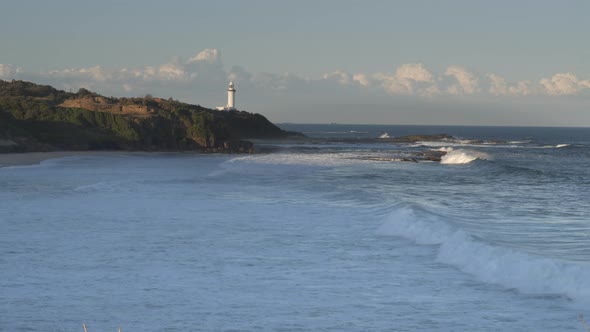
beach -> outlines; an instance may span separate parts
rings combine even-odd
[[[8,153],[0,154],[0,167],[32,165],[38,164],[45,160],[62,158],[76,156],[81,156],[85,157],[92,156],[102,156],[125,155],[134,155],[134,156],[166,154],[198,154],[199,152],[192,151],[184,152],[155,152],[133,151],[54,151],[52,152],[38,152],[16,153]]]
[[[56,151],[52,152],[39,152],[17,153],[10,153],[0,154],[0,167],[12,166],[31,165],[38,164],[45,160],[51,159],[62,158],[72,156],[106,155],[121,152],[105,151]]]

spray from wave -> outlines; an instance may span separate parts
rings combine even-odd
[[[378,137],[381,139],[385,139],[390,138],[389,134],[385,132],[383,133]]]
[[[438,151],[442,151],[447,153],[441,157],[441,164],[468,164],[478,159],[483,160],[489,159],[489,155],[485,153],[473,150],[459,149],[455,150],[454,148],[450,147],[443,147],[436,150]]]
[[[446,222],[440,217],[412,207],[404,206],[396,209],[386,218],[386,222],[379,228],[378,233],[384,235],[400,236],[411,240],[420,245],[438,245],[437,260],[443,263],[452,265],[467,273],[473,275],[483,282],[496,284],[515,289],[523,293],[549,295],[564,295],[571,299],[578,300],[585,302],[590,301],[590,267],[578,264],[537,256],[510,248],[492,245],[480,241],[470,234],[462,229],[453,227],[450,222]]]

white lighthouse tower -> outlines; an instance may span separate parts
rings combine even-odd
[[[231,110],[235,109],[235,93],[236,91],[234,87],[233,81],[230,81],[228,89],[228,100],[227,107],[230,111]]]
[[[216,107],[217,110],[224,111],[236,110],[235,105],[235,96],[236,88],[235,90],[233,81],[229,81],[229,86],[227,92],[227,104],[226,106],[222,106]]]

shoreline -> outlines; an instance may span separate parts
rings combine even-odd
[[[56,159],[74,156],[104,155],[109,154],[115,154],[119,151],[54,151],[50,152],[39,152],[7,153],[0,153],[0,168],[11,166],[23,166],[40,164],[43,161],[51,159]]]
[[[87,150],[83,151],[61,151],[39,152],[16,152],[0,153],[0,168],[15,166],[24,166],[37,165],[46,160],[64,158],[74,156],[109,156],[118,155],[141,156],[145,156],[158,154],[162,155],[169,154],[198,155],[226,155],[241,154],[246,155],[254,153],[260,153],[260,151],[250,152],[252,153],[244,152],[212,151],[186,150],[182,151],[160,151],[156,150],[152,151],[126,150],[96,150],[90,151]],[[264,152],[269,149],[263,147]]]
[[[101,156],[124,155],[144,155],[156,153],[184,153],[182,152],[162,152],[154,151],[156,152],[134,151],[114,151],[63,151],[41,152],[6,153],[0,153],[0,169],[5,167],[16,166],[22,166],[37,165],[44,161],[52,159],[57,159],[74,156]]]

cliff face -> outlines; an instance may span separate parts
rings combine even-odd
[[[120,98],[104,97],[83,89],[76,93],[69,93],[46,86],[20,81],[5,82],[0,80],[0,152],[71,150],[95,150],[106,149],[176,151],[189,150],[243,152],[252,152],[252,144],[241,140],[251,138],[280,138],[295,134],[281,130],[261,115],[238,111],[221,112],[172,100],[165,100],[148,96],[141,98]]]

